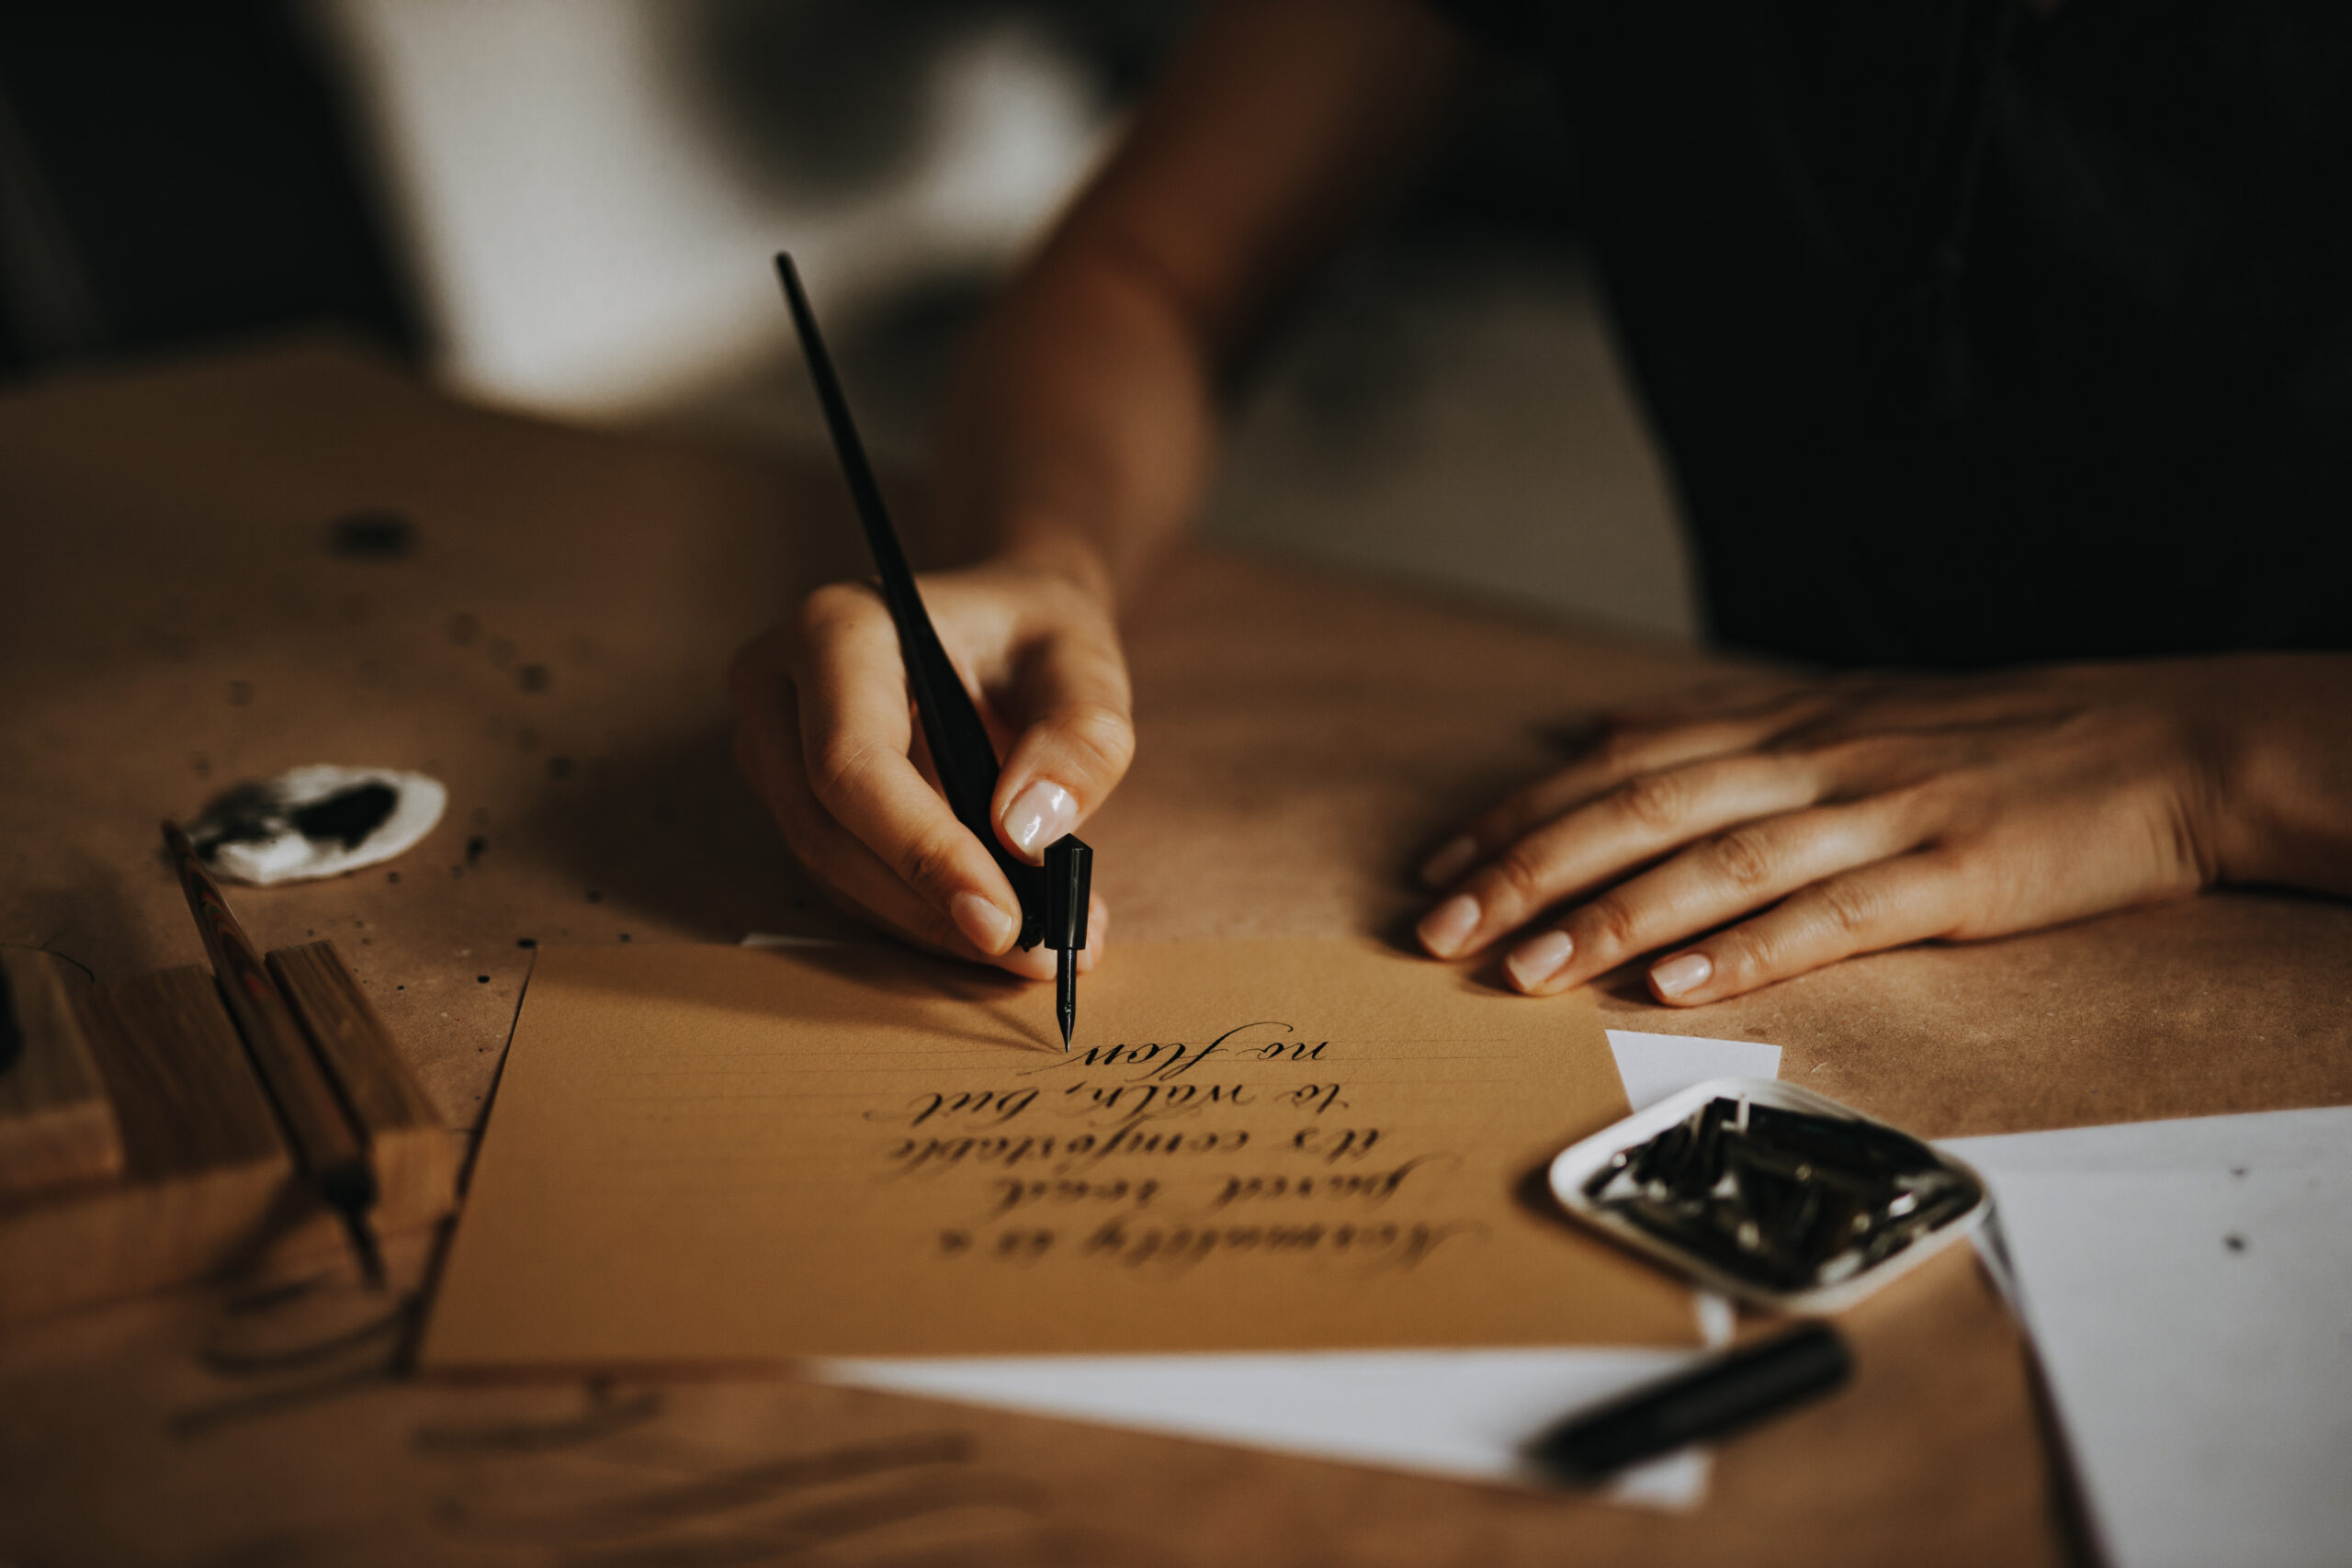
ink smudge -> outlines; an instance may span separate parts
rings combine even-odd
[[[386,510],[361,510],[332,520],[327,525],[327,548],[329,555],[341,559],[379,562],[405,559],[415,552],[418,533],[413,524],[403,515]]]
[[[399,803],[399,791],[382,783],[369,782],[331,795],[313,804],[299,807],[290,814],[293,824],[305,837],[317,840],[337,840],[345,851],[355,849],[388,819]]]
[[[208,867],[234,880],[257,886],[350,875],[358,868],[390,859],[413,846],[437,823],[447,804],[447,792],[437,781],[420,773],[321,765],[296,769],[275,778],[238,784],[212,799],[188,828],[189,838]]]

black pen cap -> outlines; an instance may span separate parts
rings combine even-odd
[[[1090,846],[1074,836],[1065,836],[1046,849],[1044,858],[1046,897],[1044,946],[1057,950],[1078,951],[1086,947],[1091,891],[1091,852]]]
[[[1531,1444],[1527,1455],[1539,1467],[1566,1481],[1589,1482],[1695,1442],[1718,1439],[1836,1388],[1849,1377],[1852,1359],[1843,1339],[1832,1325],[1815,1322],[1713,1359],[1564,1423]]]

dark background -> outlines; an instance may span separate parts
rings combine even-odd
[[[198,344],[326,321],[358,330],[411,359],[427,354],[429,334],[380,212],[368,154],[326,51],[292,0],[218,0],[197,6],[146,0],[77,0],[76,5],[0,6],[0,374]],[[1016,5],[968,0],[738,0],[702,12],[712,106],[750,159],[802,190],[838,191],[895,174],[910,150],[909,103],[928,56],[978,22],[1017,13],[1050,29],[1122,101],[1144,90],[1193,8],[1179,0]],[[1482,98],[1454,152],[1395,230],[1406,238],[1468,230],[1554,238],[1573,231],[1573,204],[1560,129],[1543,82],[1511,76]]]

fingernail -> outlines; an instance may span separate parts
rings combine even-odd
[[[1426,885],[1434,887],[1450,884],[1467,869],[1476,856],[1477,845],[1474,838],[1464,835],[1451,840],[1430,857],[1421,869],[1421,876]]]
[[[1437,957],[1453,957],[1478,924],[1480,914],[1478,903],[1469,894],[1457,895],[1436,907],[1419,923],[1416,931],[1426,948]]]
[[[1569,959],[1574,950],[1573,941],[1566,931],[1554,931],[1543,934],[1524,944],[1507,960],[1506,967],[1514,984],[1523,991],[1530,991],[1552,978]]]
[[[1012,949],[995,960],[1001,967],[1026,978],[1040,980],[1055,978],[1057,966],[1057,951],[1041,945],[1026,950]]]
[[[1668,998],[1679,996],[1702,985],[1711,977],[1713,971],[1712,962],[1704,953],[1692,951],[1658,962],[1650,971],[1650,982],[1659,993]]]
[[[990,899],[967,890],[954,896],[950,904],[950,913],[956,926],[973,945],[985,954],[994,955],[1007,946],[1014,934],[1014,921]]]
[[[1043,779],[1034,782],[1015,797],[1004,813],[1003,825],[1007,837],[1023,854],[1039,859],[1045,848],[1070,832],[1076,824],[1078,813],[1074,796],[1059,785]]]

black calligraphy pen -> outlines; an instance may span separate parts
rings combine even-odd
[[[978,712],[940,643],[896,534],[790,254],[777,253],[776,268],[836,450],[879,573],[882,593],[898,633],[910,688],[941,784],[954,815],[989,852],[1014,891],[1023,917],[1018,944],[1023,951],[1043,942],[1057,951],[1057,1015],[1067,1052],[1075,1027],[1075,956],[1086,946],[1091,849],[1074,836],[1066,836],[1046,849],[1043,866],[1031,866],[1002,846],[989,813],[1001,766]]]

